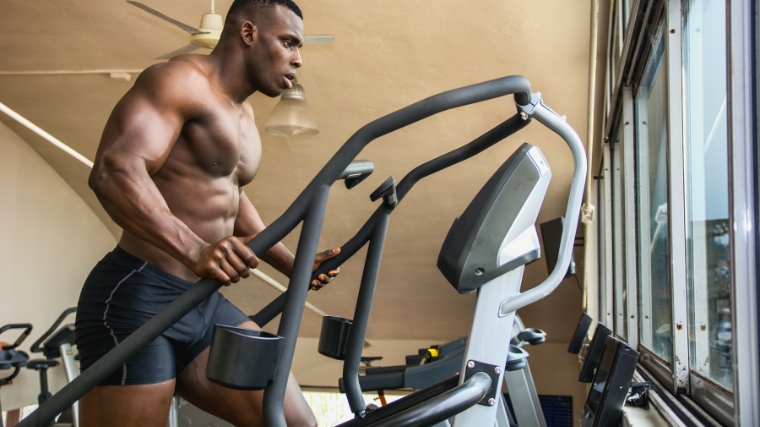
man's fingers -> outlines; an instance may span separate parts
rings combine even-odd
[[[331,270],[331,271],[327,273],[330,277],[335,277],[339,274],[340,270],[339,268],[335,270]]]
[[[229,278],[232,283],[236,283],[240,280],[240,276],[233,266],[225,260],[220,263],[220,267]]]
[[[340,248],[336,248],[328,250],[318,253],[315,260],[317,263],[321,263],[328,259],[332,258],[336,256],[340,253]]]
[[[237,238],[230,239],[231,240],[235,254],[238,256],[245,265],[251,268],[257,268],[259,261],[254,252],[244,244],[241,240]]]
[[[244,262],[238,257],[236,253],[228,253],[226,257],[226,262],[229,264],[236,274],[244,277],[248,277],[248,268]]]
[[[208,269],[212,277],[218,280],[225,286],[229,286],[231,283],[230,278],[221,268],[217,267],[213,267]]]

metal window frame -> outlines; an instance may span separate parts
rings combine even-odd
[[[724,388],[714,381],[709,378],[694,371],[690,371],[690,383],[691,387],[688,396],[703,409],[718,420],[723,424],[729,426],[740,425],[735,423],[734,417],[735,409],[735,395],[730,391]]]
[[[755,123],[755,85],[752,80],[757,78],[753,42],[758,43],[753,27],[756,12],[753,8],[753,2],[745,0],[728,0],[728,24],[729,144],[731,189],[729,193],[731,207],[733,280],[734,375],[735,421],[737,425],[760,425],[760,409],[757,404],[757,398],[760,394],[760,349],[758,309],[757,246],[757,195],[756,154],[753,150],[757,143]]]
[[[603,323],[612,329],[614,316],[613,313],[614,308],[613,297],[613,269],[611,268],[613,261],[613,247],[612,234],[613,228],[611,215],[612,211],[611,170],[610,171],[611,159],[611,155],[610,142],[604,144],[603,151],[603,191],[605,208],[604,211],[604,253],[604,283],[600,297],[602,318],[605,319]]]
[[[669,245],[671,284],[671,302],[672,318],[671,322],[672,344],[672,386],[674,392],[687,391],[689,386],[689,346],[688,329],[686,240],[685,191],[684,163],[682,78],[682,27],[681,0],[667,1],[665,12],[664,53],[667,83],[667,152]]]
[[[613,276],[612,286],[613,294],[612,298],[613,302],[613,333],[624,341],[627,341],[627,313],[628,307],[625,302],[628,284],[626,271],[627,265],[626,261],[625,210],[625,180],[624,173],[626,164],[624,156],[623,139],[623,129],[618,125],[618,134],[609,142],[611,163],[611,193],[612,211],[611,218],[613,230],[612,238],[613,246],[613,262],[612,266]]]
[[[635,152],[634,147],[635,141],[634,124],[633,92],[631,86],[623,88],[623,126],[624,174],[625,220],[625,228],[626,242],[625,246],[627,303],[628,307],[627,332],[627,343],[634,348],[638,348],[639,344],[638,313],[638,269],[636,253],[636,204],[635,193],[636,189],[635,168]]]

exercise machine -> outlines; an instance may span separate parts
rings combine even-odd
[[[40,406],[52,396],[48,387],[48,369],[58,366],[59,362],[55,359],[61,359],[68,383],[78,376],[78,369],[72,347],[75,343],[75,329],[73,324],[67,324],[58,329],[62,322],[71,314],[76,312],[76,306],[65,310],[52,325],[30,348],[32,353],[42,353],[45,359],[34,359],[27,362],[27,369],[38,371],[40,382],[40,393],[38,397],[38,402]],[[70,425],[74,427],[79,427],[78,402],[74,402],[70,407],[66,408],[58,418],[55,425]]]
[[[358,377],[362,392],[375,391],[382,397],[385,390],[410,389],[423,389],[458,373],[463,363],[466,338],[458,338],[445,343],[418,350],[417,354],[406,356],[405,365],[365,368],[365,374]],[[513,402],[513,411],[508,405],[504,407],[511,426],[530,427],[547,427],[545,421],[528,363],[528,352],[521,348],[526,345],[538,345],[546,342],[546,333],[536,328],[525,328],[521,318],[516,314],[512,330],[509,350],[504,375],[504,380]],[[346,392],[342,377],[339,381],[339,391]]]
[[[252,367],[239,362],[218,373],[210,355],[208,377],[221,383],[243,381],[248,388],[264,388],[264,422],[271,427],[284,427],[283,399],[310,280],[344,262],[368,242],[369,246],[360,292],[346,345],[344,372],[349,403],[357,418],[345,425],[431,425],[451,418],[454,426],[481,426],[499,423],[495,396],[499,396],[509,345],[508,337],[516,310],[549,295],[559,284],[568,268],[580,207],[586,172],[585,153],[580,139],[564,119],[544,105],[539,94],[532,94],[527,80],[519,76],[510,76],[438,94],[381,118],[363,127],[345,143],[283,214],[247,244],[259,257],[303,222],[288,290],[269,310],[282,315],[277,335],[239,333],[217,324],[211,354],[218,348],[222,367],[231,348],[237,348],[257,363]],[[382,408],[368,413],[358,385],[359,366],[389,215],[414,184],[422,178],[471,157],[528,125],[534,118],[562,137],[569,144],[575,163],[558,263],[546,282],[524,293],[518,292],[525,264],[538,257],[538,240],[534,225],[551,173],[539,149],[526,143],[498,170],[451,229],[439,257],[439,268],[459,293],[478,292],[477,306],[465,353],[461,374],[416,392]],[[369,142],[381,136],[445,110],[514,93],[518,113],[465,146],[415,168],[397,186],[391,177],[370,196],[383,202],[357,235],[343,247],[340,255],[324,263],[317,272],[311,272],[330,186],[338,179],[352,179],[352,174],[344,175],[352,161]],[[100,382],[128,358],[159,335],[222,285],[214,279],[202,279],[22,421],[21,426],[43,426]],[[479,250],[500,255],[483,264],[475,262]],[[472,244],[476,237],[485,239],[487,248]],[[489,215],[492,208],[499,214]]]
[[[16,349],[21,345],[31,332],[33,328],[31,324],[9,324],[0,328],[0,334],[13,329],[22,329],[23,331],[13,344],[4,345],[0,350],[0,370],[13,370],[10,374],[0,377],[0,387],[11,384],[11,382],[19,373],[21,369],[27,364],[29,357],[25,352]],[[4,427],[4,421],[0,415],[0,427]],[[0,413],[2,410],[1,399],[0,401]],[[11,424],[15,422],[10,420]]]

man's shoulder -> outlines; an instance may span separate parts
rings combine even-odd
[[[196,84],[201,83],[209,84],[209,78],[199,64],[194,61],[178,59],[150,66],[141,73],[140,78],[147,83],[159,83],[163,85],[182,85],[190,83]]]
[[[208,76],[198,64],[183,60],[173,60],[166,62],[152,65],[143,71],[136,81],[133,90],[141,95],[160,103],[170,103],[179,102],[186,105],[194,101],[201,102],[208,98],[206,91],[211,90],[211,84]]]

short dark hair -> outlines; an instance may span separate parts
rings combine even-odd
[[[242,14],[246,14],[250,16],[254,16],[260,12],[265,12],[269,9],[274,8],[277,4],[286,7],[293,12],[300,18],[303,19],[302,13],[299,7],[291,0],[234,0],[234,1],[229,10],[227,16],[236,16]]]

